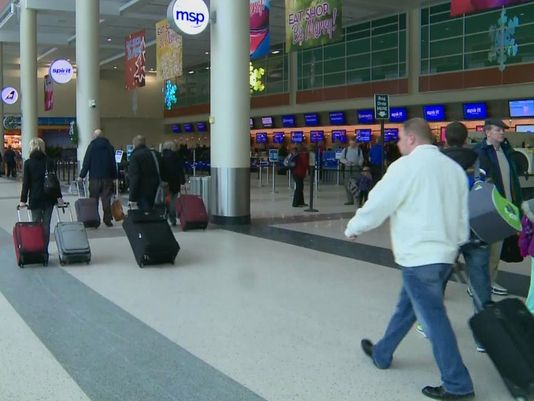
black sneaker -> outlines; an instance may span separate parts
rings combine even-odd
[[[108,227],[113,227],[113,223],[110,221],[104,221],[104,224]]]
[[[437,387],[427,386],[422,389],[422,393],[426,396],[434,399],[443,400],[466,400],[474,398],[475,394],[472,392],[465,394],[453,394],[449,393],[441,386]]]

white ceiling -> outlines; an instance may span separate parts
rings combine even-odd
[[[101,21],[100,26],[100,61],[103,69],[123,69],[124,38],[131,33],[145,28],[147,44],[155,39],[155,23],[165,17],[169,0],[100,0]],[[75,0],[22,0],[28,2],[31,7],[37,9],[37,21],[39,66],[44,67],[58,57],[69,58],[75,63]],[[443,2],[443,0],[344,0],[343,5],[343,26],[406,10]],[[0,7],[6,2],[4,10],[0,14],[0,41],[4,43],[4,63],[7,68],[12,67],[19,68],[19,8],[15,7],[15,12],[10,16],[11,4],[18,4],[20,0],[0,0]],[[209,62],[209,56],[205,54],[209,49],[209,28],[201,35],[183,38],[184,48],[184,70],[190,67]],[[271,34],[271,44],[280,44],[284,39],[284,0],[271,0],[270,22]],[[147,51],[147,70],[155,66],[155,47],[151,46]]]

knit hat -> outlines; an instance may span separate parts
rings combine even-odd
[[[534,222],[534,198],[526,201],[523,201],[521,205],[523,211],[527,217],[531,222]]]

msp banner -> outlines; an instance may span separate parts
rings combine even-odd
[[[166,80],[173,79],[182,75],[182,38],[180,35],[170,28],[168,21],[166,19],[156,23],[156,38],[157,46],[156,50],[157,64],[157,77],[161,80]]]
[[[530,0],[451,0],[451,16],[456,16],[464,14],[472,13],[494,8],[497,8],[517,3],[524,3]]]
[[[44,109],[45,111],[49,111],[53,109],[54,103],[54,87],[53,80],[50,75],[45,75],[44,78]]]
[[[289,52],[301,48],[305,48],[314,47],[343,39],[342,22],[342,0],[285,0],[286,8],[286,51]]]
[[[270,0],[250,0],[250,55],[251,61],[265,56],[269,53],[270,43],[269,14],[270,14]]]
[[[145,86],[145,63],[146,59],[145,40],[145,31],[143,30],[129,35],[125,41],[125,87],[129,90]]]

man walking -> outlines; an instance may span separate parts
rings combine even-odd
[[[521,191],[516,167],[511,156],[513,149],[505,137],[504,130],[509,127],[498,119],[486,119],[484,126],[484,132],[486,136],[486,140],[474,147],[474,151],[478,154],[480,161],[480,168],[484,170],[488,178],[496,187],[500,194],[520,208],[522,200]],[[497,295],[508,295],[508,290],[496,283],[497,276],[502,247],[502,241],[491,245],[490,270],[490,274],[492,282],[492,292]]]
[[[390,367],[395,350],[418,318],[432,345],[434,357],[441,374],[442,384],[436,387],[427,386],[422,389],[423,394],[434,399],[453,400],[468,399],[474,397],[473,385],[469,373],[462,360],[454,333],[445,309],[443,295],[443,285],[451,270],[460,246],[468,240],[469,234],[467,202],[468,190],[464,171],[457,163],[441,153],[436,146],[431,145],[433,139],[429,125],[423,119],[415,118],[406,122],[400,132],[398,146],[402,157],[391,165],[384,176],[369,194],[369,199],[348,223],[345,233],[347,237],[354,239],[359,235],[379,226],[389,217],[394,257],[396,262],[402,269],[403,284],[395,313],[392,316],[383,338],[375,344],[365,338],[361,343],[363,351],[370,357],[377,368],[386,369]]]
[[[83,162],[82,169],[79,176],[83,180],[89,172],[89,196],[97,200],[101,199],[103,211],[103,221],[106,226],[112,227],[111,199],[114,189],[114,181],[117,177],[117,173],[115,163],[115,150],[107,138],[105,138],[101,129],[96,129],[93,134],[94,138],[87,149]]]

